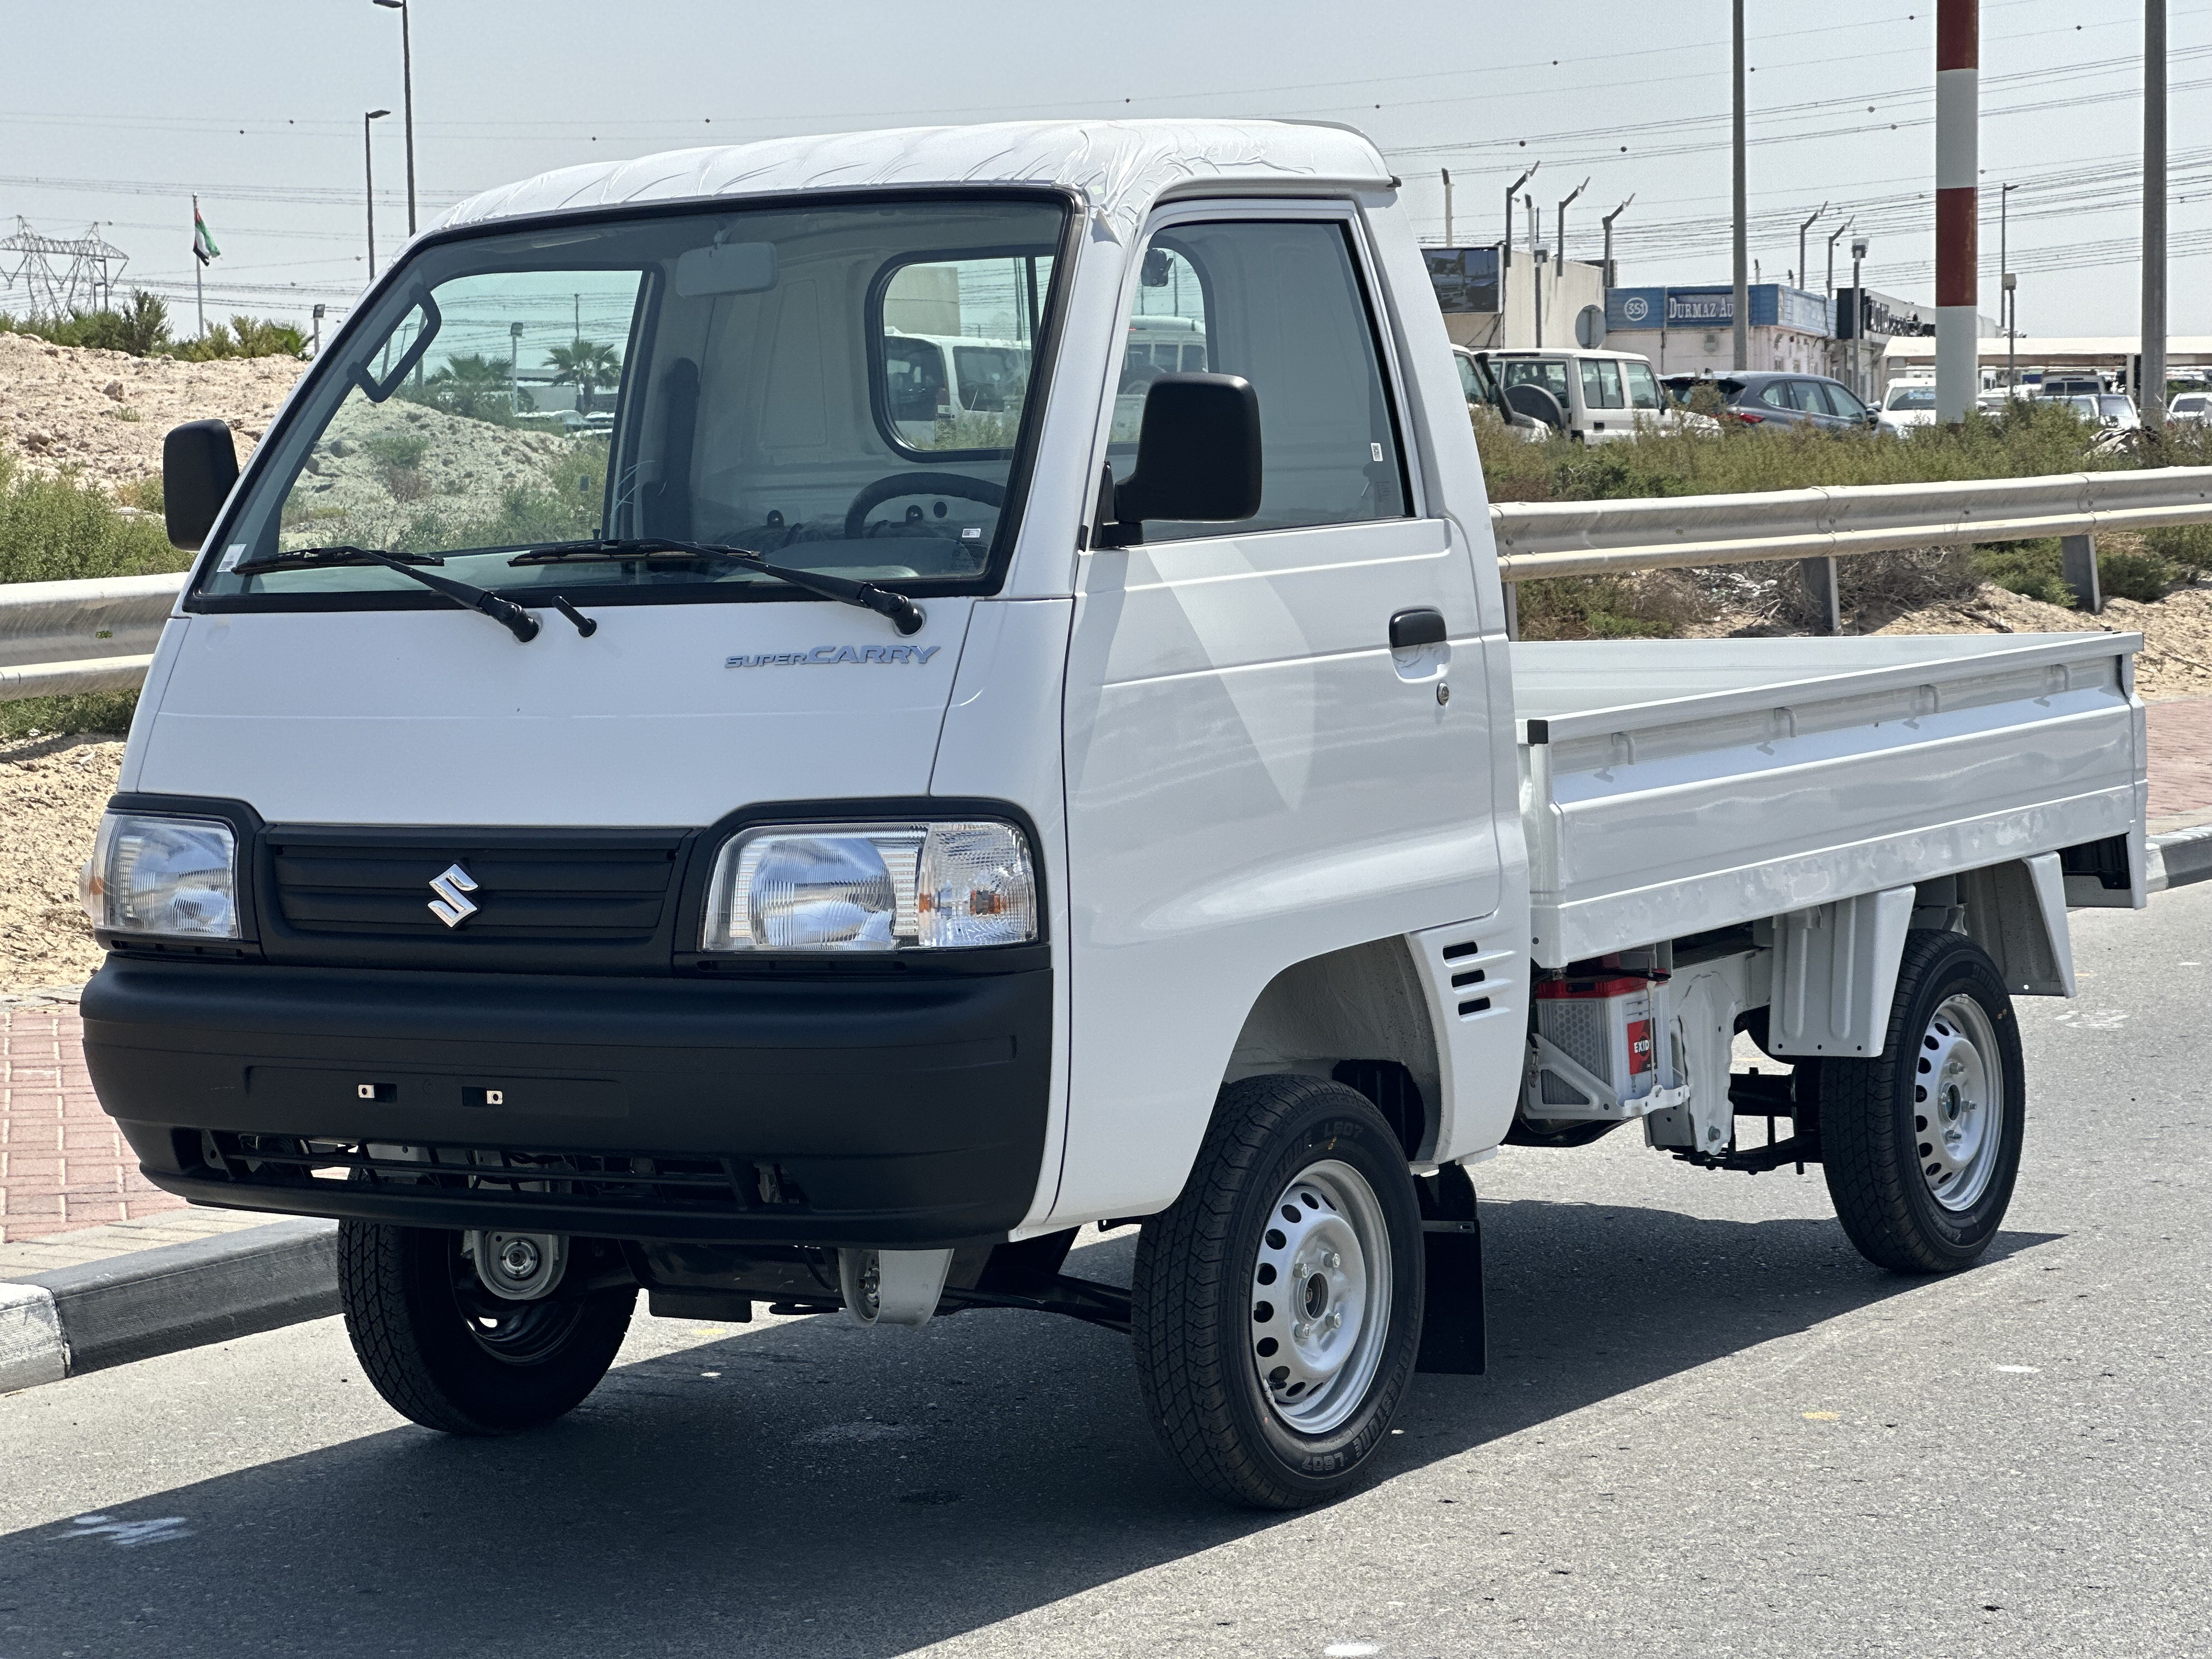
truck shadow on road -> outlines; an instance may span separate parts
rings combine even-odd
[[[867,1333],[828,1316],[757,1329],[623,1368],[563,1425],[510,1442],[465,1442],[398,1427],[106,1508],[109,1534],[87,1541],[88,1522],[63,1522],[0,1538],[0,1650],[9,1654],[528,1654],[532,1659],[769,1651],[878,1659],[1048,1607],[1093,1587],[1299,1523],[1299,1517],[1226,1512],[1188,1487],[1152,1440],[1121,1338],[1068,1322],[990,1311],[958,1316],[918,1332]],[[1454,1457],[1479,1461],[1489,1442],[1931,1285],[1869,1269],[1830,1221],[1717,1221],[1647,1208],[1522,1200],[1486,1206],[1492,1369],[1486,1377],[1420,1377],[1379,1472],[1389,1482]],[[1091,1277],[1126,1278],[1133,1242],[1125,1237],[1081,1251],[1073,1267]],[[1066,1609],[1043,1645],[1064,1652],[1119,1646],[1127,1629],[1071,1636]],[[1999,1254],[2033,1248],[2051,1235],[2008,1234]]]

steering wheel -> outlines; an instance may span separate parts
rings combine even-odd
[[[881,502],[906,495],[952,495],[977,501],[995,509],[1004,507],[1006,488],[992,482],[951,473],[916,472],[885,476],[863,488],[855,496],[845,516],[843,533],[847,539],[861,539],[866,533],[866,514]]]

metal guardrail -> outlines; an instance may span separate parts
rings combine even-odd
[[[160,633],[185,580],[181,573],[132,577],[0,585],[0,701],[136,688],[143,681]]]
[[[2166,468],[2008,479],[1810,489],[1735,495],[1492,505],[1490,514],[1506,582],[1773,560],[1825,560],[1879,550],[2054,537],[2069,538],[2069,580],[2087,594],[2094,592],[2094,556],[2086,539],[2104,530],[2212,522],[2212,468]],[[0,701],[137,687],[183,581],[182,574],[0,586]]]
[[[1507,582],[1770,560],[1821,558],[1916,547],[2094,535],[2096,532],[2212,521],[2212,468],[2169,468],[2006,479],[1821,488],[1733,495],[1492,505],[1490,510],[1503,574]]]

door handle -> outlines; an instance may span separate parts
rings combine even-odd
[[[1446,622],[1441,611],[1433,608],[1423,607],[1400,611],[1390,617],[1389,634],[1389,644],[1394,650],[1443,644],[1447,638]]]

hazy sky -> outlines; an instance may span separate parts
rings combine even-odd
[[[1342,120],[1370,132],[1399,170],[1424,239],[1443,239],[1442,167],[1455,175],[1456,241],[1495,240],[1504,185],[1531,160],[1549,240],[1555,202],[1589,177],[1569,220],[1569,255],[1597,257],[1600,216],[1633,193],[1615,238],[1623,283],[1728,280],[1728,6],[1724,0],[1350,4],[1124,0],[1108,9],[866,1],[768,7],[648,0],[415,0],[416,146],[422,222],[473,190],[582,161],[806,131],[1052,116],[1265,114]],[[0,229],[19,214],[45,234],[82,235],[89,222],[132,257],[124,279],[165,291],[190,323],[189,194],[195,190],[224,256],[209,272],[209,311],[301,315],[318,299],[341,313],[365,279],[362,111],[390,106],[374,131],[379,250],[386,260],[405,232],[398,16],[365,0],[228,0],[218,9],[112,0],[96,11],[19,2],[8,9],[12,95],[0,115]],[[2136,0],[1983,0],[1983,311],[1996,313],[1998,182],[2014,179],[2012,246],[2024,333],[2132,332],[2137,324],[2142,9]],[[1752,250],[1769,281],[1798,264],[1798,220],[1832,201],[1808,241],[1813,288],[1823,285],[1827,234],[1851,210],[1873,238],[1869,285],[1921,299],[1931,293],[1933,0],[1753,0],[1750,9]],[[2212,334],[2212,3],[2171,6],[2172,331]]]

